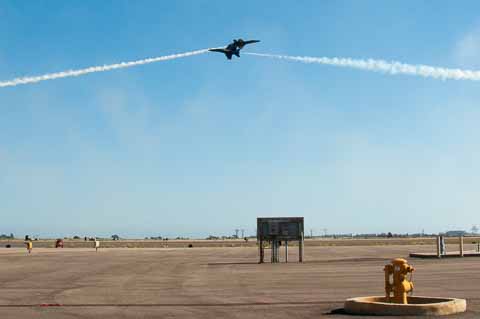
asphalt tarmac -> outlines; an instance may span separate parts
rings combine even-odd
[[[383,267],[390,259],[398,257],[407,258],[416,269],[414,276],[415,290],[413,295],[426,296],[466,298],[468,312],[448,318],[480,318],[480,258],[408,259],[409,252],[426,252],[434,248],[427,245],[414,246],[305,247],[305,263],[295,262],[298,258],[296,247],[289,247],[289,264],[258,264],[258,250],[252,247],[216,248],[159,248],[143,249],[129,248],[101,249],[97,252],[93,249],[61,249],[35,248],[30,256],[23,248],[0,248],[0,318],[183,318],[353,318],[342,313],[343,301],[351,297],[375,295],[382,295],[384,283]],[[281,250],[281,259],[285,258]]]

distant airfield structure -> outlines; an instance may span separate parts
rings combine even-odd
[[[304,238],[304,217],[259,217],[257,220],[257,241],[259,245],[259,263],[263,263],[265,254],[264,250],[267,243],[271,246],[271,263],[279,263],[279,248],[283,241],[285,248],[285,262],[288,262],[288,241],[299,241],[299,262],[303,262]]]
[[[457,237],[458,239],[458,251],[447,252],[446,237],[454,238],[457,236],[452,236],[438,235],[435,240],[436,246],[436,253],[424,253],[426,252],[416,253],[414,252],[410,253],[410,257],[419,258],[436,258],[459,257],[480,257],[480,241],[475,241],[471,243],[474,245],[478,245],[477,251],[465,251],[464,246],[464,231],[453,231],[448,233],[457,235],[462,234]]]

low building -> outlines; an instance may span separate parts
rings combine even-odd
[[[464,236],[468,233],[466,231],[460,230],[453,230],[451,231],[446,231],[444,235],[448,237],[455,237]]]

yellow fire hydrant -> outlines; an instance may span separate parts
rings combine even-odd
[[[407,304],[407,293],[413,291],[413,281],[407,279],[408,272],[413,274],[414,268],[408,264],[406,260],[402,258],[397,258],[392,260],[391,264],[387,264],[384,268],[385,276],[385,285],[386,301],[396,303],[403,304]],[[389,281],[391,276],[393,277],[393,282]],[[393,291],[393,297],[390,296]]]

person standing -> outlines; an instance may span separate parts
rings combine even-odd
[[[29,238],[25,243],[29,254],[30,254],[33,248],[33,243]]]
[[[94,244],[94,246],[96,250],[97,253],[100,246],[100,241],[97,239],[95,239]]]

